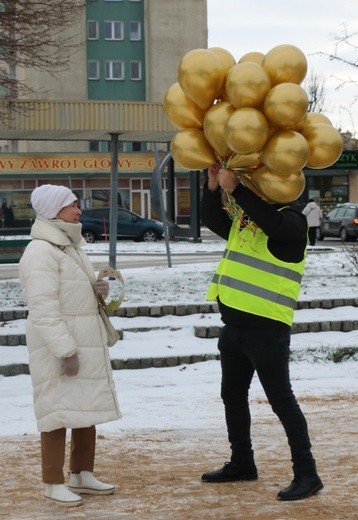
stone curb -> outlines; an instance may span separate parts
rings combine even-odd
[[[180,370],[184,370],[187,365],[213,360],[220,360],[220,354],[206,354],[166,357],[144,358],[120,359],[115,359],[111,360],[112,370],[127,370],[153,368],[164,368],[168,367],[183,366]],[[353,346],[349,347],[344,347],[309,349],[306,351],[294,351],[290,353],[290,361],[300,361],[307,360],[314,362],[332,361],[338,363],[350,359],[358,361],[358,346]],[[0,376],[8,377],[25,374],[29,376],[29,367],[27,363],[9,364],[0,367]]]
[[[15,334],[1,335],[0,333],[0,347],[3,346],[8,346],[15,347],[21,345],[26,346],[26,335],[24,334]],[[123,338],[123,330],[118,330],[119,338],[121,341]]]
[[[190,355],[166,357],[142,358],[120,359],[115,359],[111,360],[112,370],[129,370],[134,369],[157,368],[172,367],[182,365],[187,365],[212,360],[219,360],[219,354],[199,354],[197,355]],[[13,364],[0,366],[0,375],[7,377],[12,376],[30,373],[28,364],[22,363],[17,364]]]
[[[341,320],[337,321],[309,322],[293,323],[291,332],[292,334],[316,332],[349,332],[354,330],[358,330],[358,320]],[[206,339],[218,338],[221,330],[222,326],[209,325],[199,326],[194,326],[194,336],[199,338]],[[26,334],[15,334],[1,335],[0,333],[0,346],[8,346],[15,347],[21,345],[26,346]],[[122,329],[118,329],[119,339],[122,340],[125,332],[139,333],[148,332],[152,330],[161,330],[169,328],[173,331],[173,327],[158,327],[152,326],[146,327],[140,326],[142,327],[129,327]],[[176,330],[181,329],[178,326]]]
[[[349,320],[345,320],[343,321],[312,322],[293,323],[292,328],[292,334],[315,332],[328,332],[332,331],[339,332],[349,332],[354,330],[358,330],[358,320],[353,321]],[[200,338],[218,338],[221,330],[223,326],[213,326],[194,326],[194,336]]]
[[[112,315],[119,317],[159,317],[168,315],[181,316],[193,314],[205,314],[218,312],[218,307],[216,303],[202,303],[200,304],[184,304],[153,306],[135,306],[121,307]],[[339,298],[335,299],[311,300],[297,302],[296,310],[309,309],[330,309],[343,306],[351,306],[358,307],[358,298]],[[26,308],[22,309],[0,311],[0,321],[10,321],[27,318],[28,312]]]
[[[153,306],[121,307],[114,313],[110,316],[125,317],[160,317],[169,315],[182,316],[193,314],[205,314],[218,312],[218,307],[216,303],[203,303],[201,304],[185,304]],[[26,319],[28,315],[28,311],[25,307],[24,309],[10,310],[12,309],[0,311],[0,321],[11,321],[21,319]],[[357,307],[358,305],[358,298],[357,300]]]

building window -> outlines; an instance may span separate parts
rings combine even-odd
[[[105,64],[105,76],[106,80],[123,80],[124,78],[124,62],[122,61],[106,61]]]
[[[89,144],[89,151],[94,152],[108,152],[109,150],[110,143],[106,141],[90,141]]]
[[[99,152],[99,141],[90,141],[89,144],[89,151],[94,152]]]
[[[142,79],[141,65],[141,61],[131,61],[130,64],[130,79],[133,80],[137,81]]]
[[[99,62],[94,60],[88,60],[88,79],[91,80],[98,80],[99,78]]]
[[[130,24],[130,40],[133,41],[140,41],[141,39],[141,23],[138,21],[131,21]]]
[[[133,141],[132,144],[132,150],[135,151],[141,151],[141,142]]]
[[[105,40],[123,40],[124,36],[123,33],[123,22],[121,21],[106,21],[105,24]]]
[[[87,23],[87,36],[88,40],[96,40],[99,38],[98,21],[94,20],[88,20]]]

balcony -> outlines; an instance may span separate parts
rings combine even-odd
[[[39,101],[18,100],[0,102],[0,140],[75,140],[81,141],[96,140],[111,140],[111,134],[118,134],[119,141],[169,142],[177,130],[166,118],[161,103],[106,101],[61,101],[43,100]]]

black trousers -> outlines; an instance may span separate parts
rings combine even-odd
[[[314,246],[316,242],[317,234],[317,230],[318,226],[311,226],[310,228],[309,226],[308,232],[309,244],[312,246]]]
[[[306,420],[297,402],[290,383],[289,366],[289,356],[290,330],[285,328],[265,327],[266,328],[242,327],[238,328],[225,325],[221,332],[218,345],[221,355],[222,378],[221,395],[224,402],[228,436],[232,452],[232,462],[242,466],[254,463],[250,431],[251,425],[251,419],[248,398],[250,386],[255,370],[274,413],[278,416],[285,430],[291,452],[294,475],[312,475],[316,473],[315,462],[312,456],[311,447]]]

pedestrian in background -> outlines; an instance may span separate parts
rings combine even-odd
[[[317,230],[320,224],[322,217],[322,211],[312,197],[310,198],[306,206],[301,212],[306,216],[309,228],[308,231],[309,243],[312,247],[315,245],[317,236]]]
[[[4,218],[4,227],[6,228],[10,228],[14,226],[15,218],[13,210],[9,205],[6,199],[3,199],[3,202],[1,207]]]
[[[29,365],[33,388],[34,409],[41,438],[42,475],[45,486],[44,497],[63,506],[79,506],[82,502],[80,494],[106,495],[114,492],[114,486],[100,481],[93,476],[96,436],[95,425],[118,419],[120,415],[107,344],[107,334],[99,313],[96,295],[108,296],[108,281],[96,281],[93,268],[86,254],[81,248],[85,243],[82,237],[79,219],[81,212],[76,195],[66,187],[47,184],[36,188],[31,194],[31,202],[37,216],[31,230],[32,239],[19,262],[19,273],[24,296],[29,311],[26,327],[26,337],[29,354]],[[67,428],[71,430],[71,439],[69,487],[65,486],[64,469]]]

